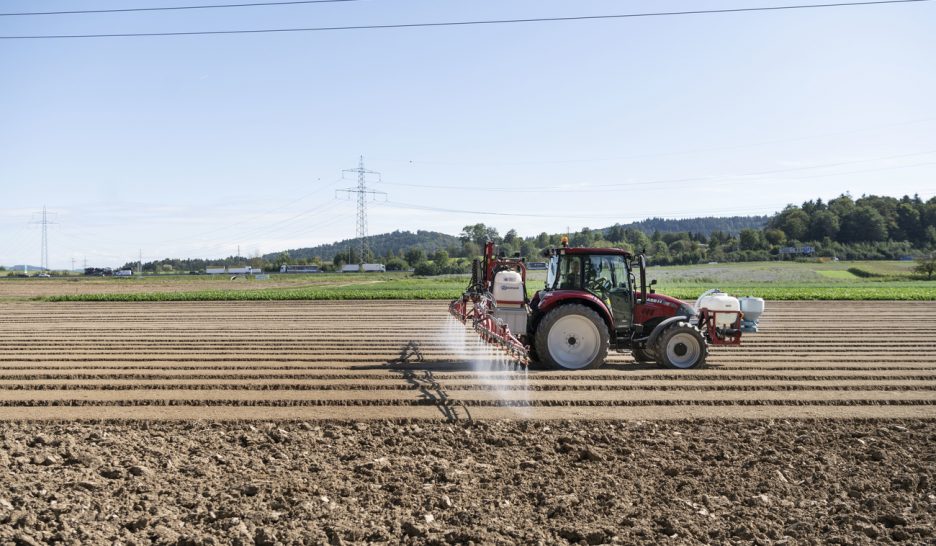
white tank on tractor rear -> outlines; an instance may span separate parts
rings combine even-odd
[[[707,291],[700,296],[696,302],[696,309],[706,309],[719,312],[715,317],[715,323],[717,328],[730,328],[736,323],[741,310],[740,300],[716,289]]]
[[[521,274],[515,271],[504,270],[495,274],[493,285],[493,294],[495,302],[494,316],[503,321],[514,335],[525,335],[526,331],[528,314],[525,304],[524,284]]]
[[[742,330],[745,332],[757,332],[759,319],[763,313],[765,308],[765,303],[764,299],[755,297],[748,296],[740,298],[741,310],[744,314],[742,322]]]

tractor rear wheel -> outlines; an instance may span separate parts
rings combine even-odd
[[[555,368],[570,370],[578,370],[595,368],[603,364],[607,355],[609,340],[608,328],[600,316],[591,308],[578,304],[566,304],[552,310],[541,320],[537,328],[534,345],[537,355],[541,362]]]
[[[692,369],[704,366],[707,355],[707,345],[700,331],[695,327],[685,322],[678,322],[677,324],[666,329],[660,336],[655,352],[657,363],[661,366],[676,369]]]

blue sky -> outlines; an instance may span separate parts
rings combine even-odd
[[[936,3],[754,13],[531,24],[311,33],[0,42],[0,264],[39,263],[40,230],[29,222],[44,204],[57,215],[49,231],[50,265],[118,265],[137,258],[210,257],[264,253],[354,237],[355,203],[335,198],[335,190],[355,183],[338,177],[364,154],[367,167],[383,174],[373,188],[389,193],[387,202],[370,204],[369,232],[427,229],[457,234],[465,224],[482,222],[526,235],[608,225],[652,216],[675,217],[769,213],[809,198],[863,193],[936,195],[936,32]],[[374,24],[597,14],[806,3],[779,0],[477,1],[365,0],[347,3],[152,13],[0,18],[0,35],[198,30]],[[6,1],[0,3],[2,12],[213,3],[209,1]]]

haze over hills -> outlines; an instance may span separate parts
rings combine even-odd
[[[650,235],[657,231],[662,233],[673,232],[689,232],[703,234],[707,236],[716,231],[737,235],[743,228],[761,229],[767,224],[770,216],[734,216],[730,217],[706,217],[679,219],[652,218],[621,225],[623,229],[635,229]],[[402,231],[372,235],[368,237],[368,246],[376,256],[384,256],[389,252],[396,254],[414,247],[420,247],[428,256],[436,251],[461,246],[460,237],[433,231],[419,230],[415,233]],[[336,254],[347,252],[349,248],[356,251],[361,241],[357,237],[319,246],[285,250],[291,259],[309,259],[316,257],[326,261],[332,260]],[[277,252],[263,255],[265,260],[273,260],[282,253]],[[609,226],[600,230],[606,232],[613,226]]]

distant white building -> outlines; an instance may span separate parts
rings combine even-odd
[[[216,266],[212,267],[206,267],[205,273],[211,275],[225,274],[242,275],[250,274],[255,272],[258,273],[262,272],[261,268],[254,271],[251,266],[225,267],[220,266]]]
[[[359,265],[353,264],[343,265],[341,272],[343,273],[358,272],[362,271],[366,273],[371,272],[385,272],[386,268],[384,264],[365,264]]]

